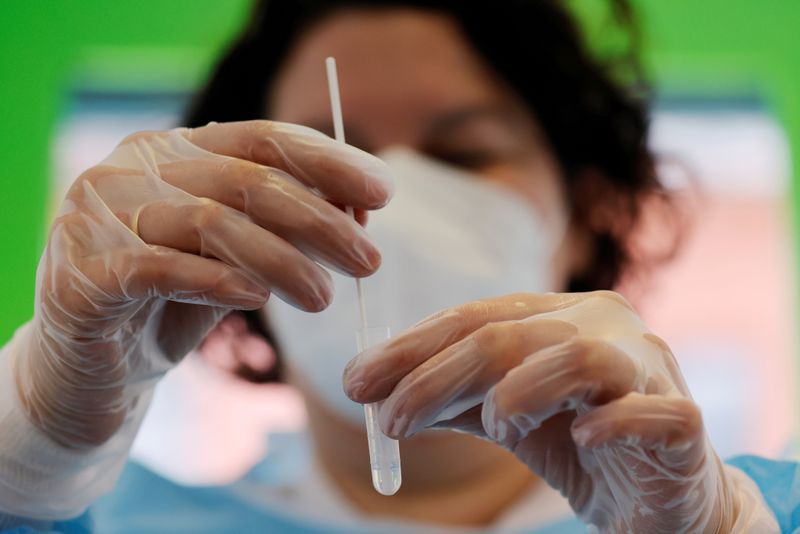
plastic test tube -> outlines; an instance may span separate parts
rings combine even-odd
[[[378,492],[384,495],[392,495],[398,491],[402,481],[398,441],[387,437],[382,431],[378,423],[378,414],[379,403],[371,403],[364,406],[371,470],[373,485]],[[357,338],[359,352],[390,338],[390,327],[381,326],[358,330]]]
[[[382,495],[393,495],[398,491],[402,480],[398,441],[387,437],[380,429],[377,418],[379,403],[364,404],[364,408],[373,486]],[[357,332],[358,352],[362,351],[389,338],[391,333],[388,327],[368,327],[361,283],[360,279],[356,279],[356,287],[358,298],[361,327]],[[345,142],[342,116],[335,59],[329,56],[325,61],[333,118],[335,137],[338,142]],[[353,207],[347,207],[347,213],[353,217]]]

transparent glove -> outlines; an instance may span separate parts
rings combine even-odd
[[[389,437],[406,438],[427,427],[448,428],[482,437],[509,449],[539,477],[566,496],[578,517],[601,532],[669,533],[694,532],[778,532],[778,526],[753,482],[741,472],[720,462],[705,434],[699,409],[692,401],[677,364],[665,342],[649,332],[630,305],[616,293],[598,292],[585,294],[520,294],[475,302],[435,314],[400,335],[357,356],[344,372],[345,391],[353,400],[363,403],[382,401],[378,420]]]
[[[38,270],[34,318],[3,352],[0,376],[9,384],[0,403],[0,511],[31,517],[61,517],[75,514],[112,485],[128,451],[156,381],[202,340],[211,327],[233,309],[254,309],[263,305],[271,292],[305,311],[321,311],[332,299],[331,277],[318,262],[349,275],[365,276],[377,270],[381,257],[361,226],[337,206],[354,206],[362,223],[366,211],[387,204],[393,188],[387,167],[377,158],[304,127],[264,120],[135,134],[123,141],[105,161],[81,175],[70,189],[53,225]]]

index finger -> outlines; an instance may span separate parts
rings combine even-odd
[[[293,176],[309,188],[316,189],[328,200],[361,209],[379,209],[389,202],[393,192],[393,180],[388,166],[375,156],[335,140],[313,129],[293,124],[263,120],[212,124],[186,131],[187,140],[203,149],[218,154],[246,160],[283,170]]]
[[[584,294],[532,293],[518,293],[496,298],[472,302],[439,312],[423,320],[399,335],[362,352],[348,364],[344,372],[344,391],[352,400],[362,403],[376,402],[387,397],[402,378],[424,362],[489,323],[516,320],[569,307],[585,299]]]

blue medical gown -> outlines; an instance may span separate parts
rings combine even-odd
[[[247,503],[226,487],[187,487],[178,485],[135,463],[129,463],[114,491],[102,499],[80,518],[57,524],[49,531],[34,530],[28,527],[21,527],[6,532],[16,534],[26,534],[38,532],[57,532],[67,534],[107,533],[112,534],[196,534],[237,533],[345,534],[374,534],[402,532],[402,526],[378,528],[366,522],[363,530],[355,530],[350,525],[345,530],[265,508]],[[751,456],[735,458],[730,463],[744,471],[756,482],[776,517],[783,533],[800,534],[800,463],[773,461]],[[574,518],[545,527],[519,533],[542,534],[562,534],[583,533],[587,530]],[[441,532],[466,532],[462,530],[442,529]]]

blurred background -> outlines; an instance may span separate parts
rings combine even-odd
[[[715,445],[723,457],[749,452],[772,456],[796,456],[796,422],[799,416],[797,318],[798,158],[800,151],[800,48],[794,35],[800,16],[800,4],[791,0],[764,2],[709,0],[705,2],[634,0],[643,31],[642,49],[647,71],[655,86],[652,143],[670,187],[686,198],[692,227],[677,258],[650,278],[620,290],[631,295],[651,329],[670,343],[704,414]],[[17,326],[31,317],[35,272],[49,220],[71,180],[106,156],[121,138],[137,130],[171,128],[221,50],[247,17],[250,0],[187,0],[120,2],[77,0],[29,2],[7,0],[0,5],[0,199],[0,343],[6,343]],[[171,406],[151,413],[134,451],[137,457],[168,475],[189,482],[225,481],[237,476],[266,451],[280,448],[280,434],[301,430],[305,416],[296,395],[287,387],[243,384],[190,359],[158,389],[156,404]],[[600,54],[615,54],[622,46],[603,0],[575,0],[570,2],[587,30],[591,44]]]

